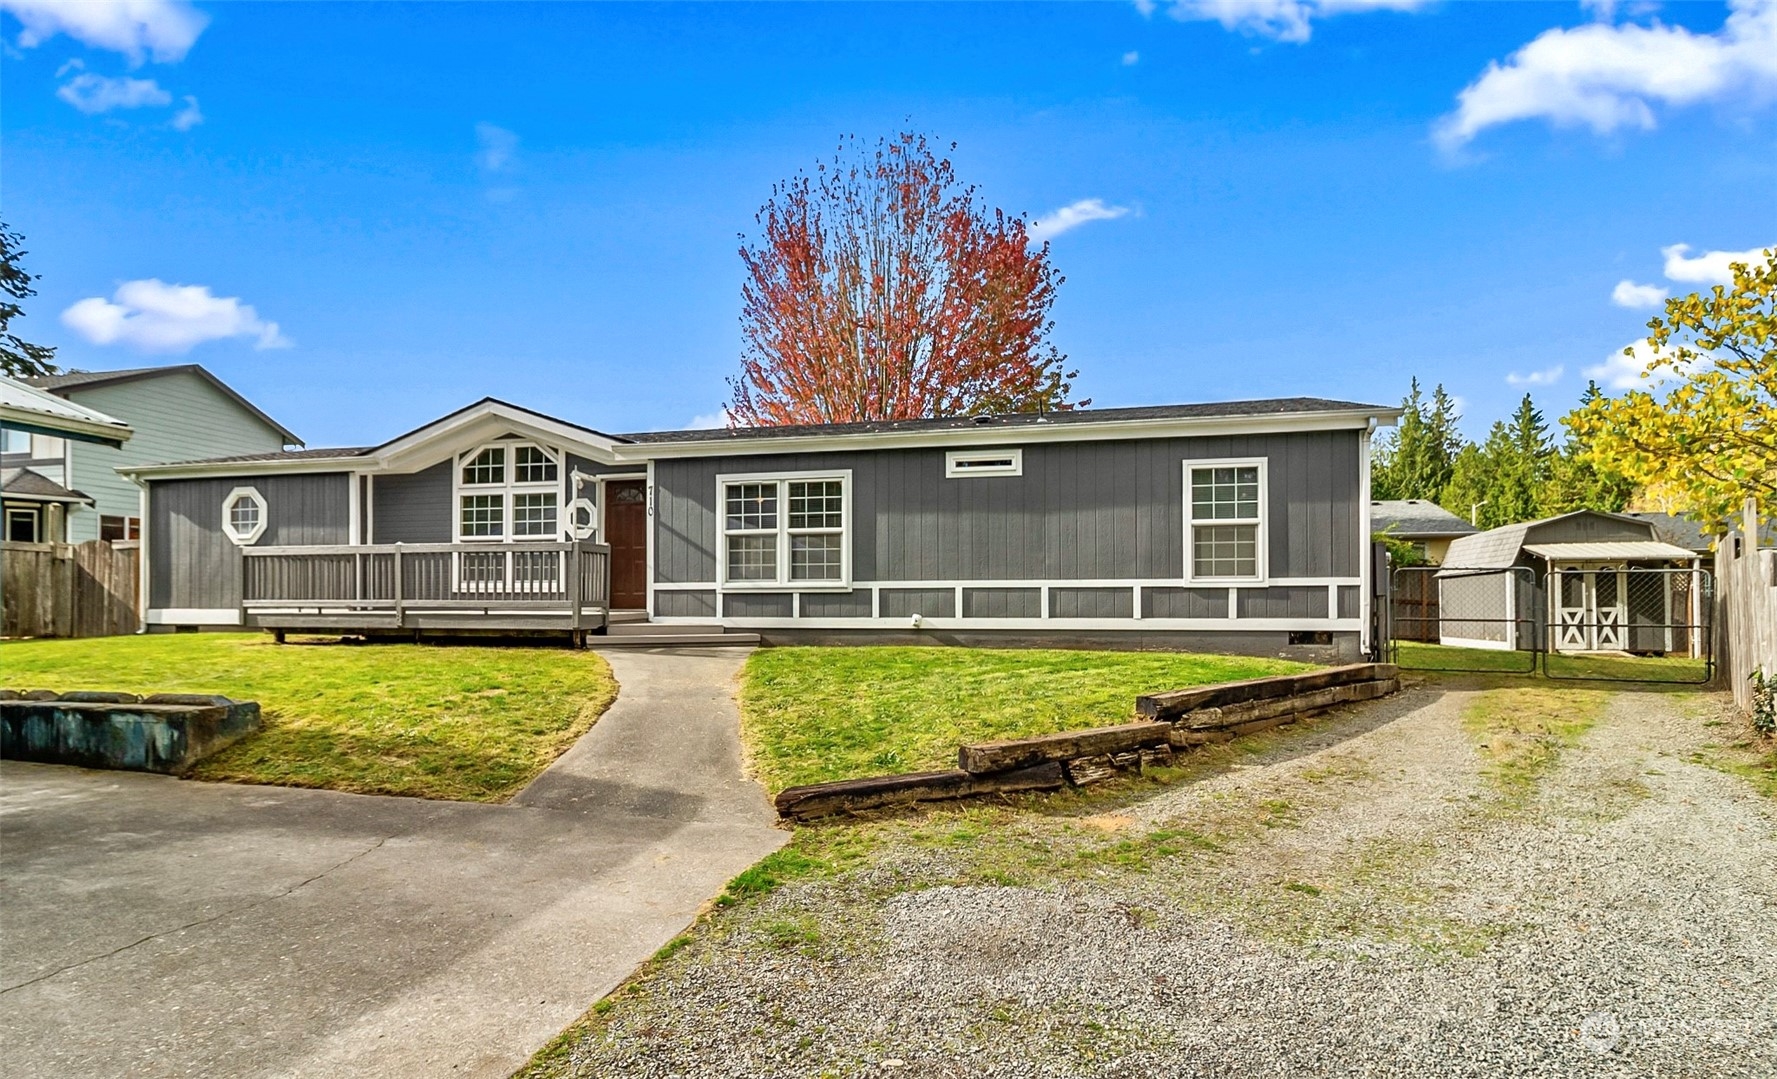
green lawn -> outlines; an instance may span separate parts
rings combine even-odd
[[[0,684],[21,689],[215,693],[261,703],[265,729],[195,766],[195,778],[475,801],[497,801],[512,795],[565,750],[609,706],[617,690],[608,665],[596,654],[553,648],[504,648],[314,643],[273,644],[269,637],[244,634],[170,634],[71,640],[18,641],[0,644]]]
[[[1001,650],[934,647],[802,647],[763,649],[750,658],[743,673],[742,730],[754,769],[771,792],[798,785],[879,774],[955,768],[958,744],[1127,722],[1133,717],[1134,698],[1141,693],[1310,669],[1308,664],[1275,659],[1190,654],[1045,650]]]
[[[1532,652],[1448,646],[1431,643],[1400,641],[1396,643],[1397,661],[1404,669],[1418,670],[1492,672],[1529,674],[1533,669],[1536,657]]]

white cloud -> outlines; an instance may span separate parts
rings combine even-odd
[[[476,123],[475,131],[479,147],[476,157],[477,165],[486,172],[493,173],[504,171],[513,161],[520,139],[514,132],[490,123]]]
[[[1117,219],[1130,212],[1126,206],[1107,206],[1101,198],[1091,198],[1077,201],[1036,218],[1027,229],[1030,240],[1037,242],[1045,241],[1091,221]]]
[[[158,62],[177,62],[185,56],[207,24],[208,18],[184,0],[0,0],[0,9],[12,13],[23,26],[16,43],[23,48],[32,48],[61,33],[92,47],[117,52],[128,57],[133,65],[140,65],[148,56]]]
[[[105,345],[121,343],[145,352],[184,352],[205,341],[239,337],[253,338],[255,349],[291,348],[275,322],[262,321],[253,307],[236,298],[214,296],[207,286],[168,284],[157,279],[145,279],[122,283],[110,301],[98,296],[80,300],[62,312],[62,322],[92,344]]]
[[[180,131],[186,131],[204,122],[205,118],[194,95],[187,95],[183,98],[184,106],[170,121],[173,128]]]
[[[1557,365],[1543,370],[1521,375],[1515,372],[1507,374],[1506,379],[1507,383],[1513,386],[1544,386],[1551,385],[1558,381],[1565,372],[1564,365]]]
[[[1660,249],[1664,260],[1664,274],[1670,280],[1682,282],[1712,284],[1732,284],[1731,264],[1763,265],[1765,247],[1757,247],[1743,251],[1707,251],[1696,256],[1688,256],[1689,245],[1677,244]]]
[[[1612,352],[1602,363],[1584,369],[1586,376],[1614,389],[1649,388],[1683,373],[1670,367],[1662,368],[1653,378],[1643,379],[1642,372],[1657,354],[1644,338]],[[1625,350],[1634,354],[1626,355]]]
[[[702,414],[692,417],[686,425],[686,430],[707,430],[727,428],[734,425],[734,418],[725,406],[712,413]]]
[[[1140,55],[1138,51],[1131,50],[1123,54],[1121,58],[1121,62],[1123,66],[1133,66],[1139,63],[1140,59]]]
[[[1629,279],[1623,279],[1617,283],[1611,294],[1611,301],[1618,306],[1633,309],[1659,307],[1668,295],[1668,290],[1660,286],[1638,284]]]
[[[125,109],[166,106],[172,102],[172,96],[155,81],[128,77],[113,78],[86,71],[76,76],[56,90],[58,97],[86,114],[97,114],[120,108]]]
[[[1599,22],[1571,29],[1555,28],[1545,32],[1501,63],[1496,61],[1458,95],[1458,108],[1438,123],[1434,137],[1446,151],[1458,149],[1488,127],[1541,117],[1559,126],[1585,125],[1601,135],[1625,127],[1652,129],[1656,124],[1652,103],[1679,107],[1711,100],[1747,104],[1755,97],[1777,95],[1777,0],[1730,0],[1731,13],[1717,33],[1695,34],[1683,27]]]
[[[1167,11],[1175,19],[1182,21],[1217,21],[1226,29],[1296,43],[1307,42],[1312,35],[1312,20],[1345,13],[1383,10],[1410,11],[1426,5],[1430,0],[1176,0]],[[1137,0],[1137,7],[1145,13],[1153,10],[1153,4]]]

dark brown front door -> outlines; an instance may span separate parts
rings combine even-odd
[[[644,609],[646,605],[647,552],[646,547],[647,514],[645,480],[607,482],[605,491],[606,501],[604,523],[605,541],[610,547],[611,571],[611,609]]]

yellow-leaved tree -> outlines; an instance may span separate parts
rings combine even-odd
[[[1764,516],[1777,512],[1777,249],[1765,251],[1763,263],[1733,265],[1734,284],[1667,300],[1664,316],[1651,320],[1648,342],[1654,356],[1642,373],[1650,388],[1594,399],[1564,420],[1586,447],[1586,456],[1600,469],[1677,497],[1706,528],[1719,534],[1738,515],[1746,497],[1757,498]]]

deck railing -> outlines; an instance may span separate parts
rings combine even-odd
[[[558,612],[573,617],[577,628],[584,613],[604,613],[609,596],[609,547],[587,542],[537,541],[504,543],[387,544],[347,546],[271,546],[243,548],[242,606],[248,611],[285,610],[392,612],[398,616],[406,610]]]

